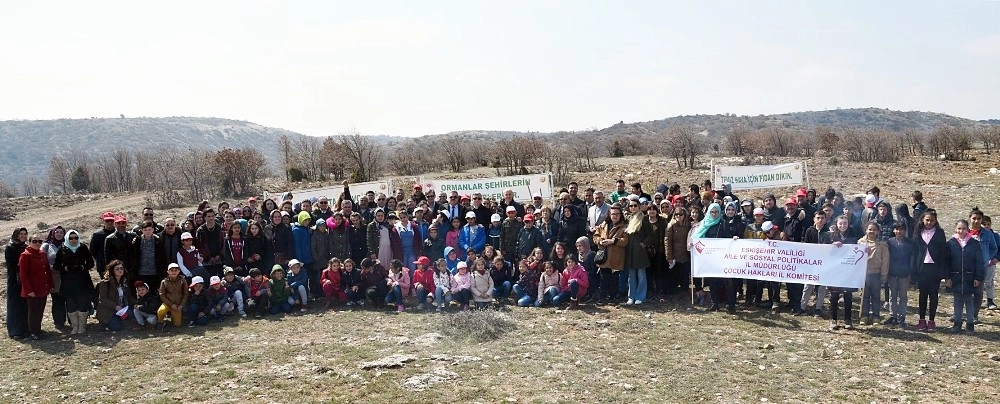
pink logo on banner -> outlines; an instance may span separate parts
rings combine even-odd
[[[700,241],[696,243],[695,242],[694,246],[696,250],[699,254],[703,252],[705,247],[705,245]]]

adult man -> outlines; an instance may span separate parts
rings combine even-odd
[[[459,203],[459,195],[457,191],[451,191],[447,199],[447,205],[444,210],[447,210],[449,218],[459,218],[463,225],[467,222],[467,212],[466,208]]]
[[[515,207],[517,213],[517,217],[523,217],[524,213],[524,209],[522,205],[514,200],[514,195],[513,190],[508,188],[503,191],[503,199],[499,202],[498,211],[501,212],[505,212],[507,206],[511,206]]]
[[[634,182],[631,187],[631,194],[639,196],[640,198],[644,198],[648,201],[652,200],[651,196],[642,190],[642,186],[640,182]]]
[[[346,199],[341,201],[341,208],[340,210],[345,218],[349,218],[353,212],[354,203],[350,199]]]
[[[544,201],[542,196],[541,193],[535,193],[532,197],[532,202],[531,206],[533,207],[535,212],[537,212],[541,210],[541,209],[544,205]]]
[[[619,200],[628,196],[629,194],[625,189],[625,181],[619,178],[616,182],[616,191],[610,194],[611,200],[613,204],[618,202]]]
[[[490,218],[493,212],[483,204],[483,198],[482,194],[477,192],[472,194],[472,204],[468,211],[475,212],[477,223],[483,223],[485,228],[489,231],[490,223]]]
[[[589,208],[593,206],[595,202],[594,199],[595,188],[589,187],[584,190],[584,207],[583,211],[585,212],[589,210]]]
[[[764,221],[768,221],[779,228],[784,228],[784,223],[785,211],[780,208],[776,205],[776,197],[771,193],[766,193],[763,197],[763,207],[765,216]]]
[[[314,223],[320,220],[324,221],[329,218],[333,216],[333,210],[330,206],[329,200],[326,196],[322,196],[318,198],[317,205],[312,211],[313,221]]]
[[[817,209],[814,205],[810,204],[808,200],[808,191],[804,188],[799,188],[796,192],[796,200],[799,208],[804,212],[804,216],[802,226],[803,230],[813,226],[813,219]]]
[[[578,184],[574,181],[569,183],[568,188],[568,192],[570,196],[570,204],[571,204],[577,207],[577,212],[582,212],[586,211],[586,206],[584,200],[578,197],[578,192],[579,188]]]
[[[598,227],[608,219],[608,214],[610,207],[605,201],[604,195],[602,191],[597,191],[593,193],[594,204],[589,209],[587,219],[588,231],[592,236]]]
[[[205,223],[200,226],[196,232],[195,239],[197,247],[203,258],[203,265],[211,276],[222,276],[222,255],[223,237],[224,233],[220,226],[216,224],[216,214],[214,210],[210,208],[204,211],[204,217]]]
[[[115,231],[115,215],[111,212],[105,212],[101,217],[103,227],[92,234],[89,245],[96,264],[99,276],[103,278],[107,261],[105,259],[105,242],[107,237]]]
[[[117,215],[114,219],[114,232],[106,237],[104,248],[104,257],[107,263],[116,260],[120,260],[131,273],[135,269],[127,267],[133,263],[131,255],[131,244],[135,235],[127,230],[127,218],[123,215]]]
[[[782,239],[789,241],[801,242],[805,228],[802,223],[804,213],[798,206],[798,201],[796,197],[786,199],[785,208],[784,225],[781,229]],[[800,283],[787,282],[786,284],[789,301],[788,305],[791,309],[792,313],[797,315],[805,313],[801,309],[801,304],[804,285]]]
[[[127,267],[132,269],[132,273],[148,285],[153,285],[158,284],[165,276],[165,266],[159,268],[157,265],[161,260],[157,255],[160,240],[155,234],[154,223],[150,220],[145,220],[140,225],[140,235],[133,238],[131,245],[131,256],[133,260]]]
[[[176,223],[175,218],[167,218],[164,222],[164,230],[157,234],[159,238],[158,257],[160,261],[156,264],[157,269],[166,268],[169,264],[177,262],[177,252],[180,248],[181,242],[180,237],[182,233]]]
[[[152,221],[154,226],[154,232],[157,233],[162,232],[164,228],[163,226],[156,223],[154,219],[154,210],[150,207],[145,207],[143,210],[143,217],[142,222],[133,227],[132,231],[137,237],[141,232],[141,228],[142,224],[146,221]]]

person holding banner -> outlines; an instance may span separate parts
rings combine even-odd
[[[856,290],[852,288],[828,287],[828,291],[830,295],[830,308],[831,314],[830,329],[835,330],[839,328],[838,319],[840,298],[843,297],[844,305],[844,329],[853,329],[852,318],[853,292]],[[833,246],[841,247],[845,244],[856,244],[858,240],[850,235],[850,228],[851,218],[845,215],[842,215],[836,218],[835,224],[831,229],[830,236]]]
[[[818,244],[830,244],[832,242],[826,229],[826,216],[825,212],[821,210],[816,210],[813,216],[813,225],[804,231],[803,238],[803,243]],[[816,293],[816,297],[814,309],[814,315],[817,317],[822,317],[822,310],[823,304],[826,294],[826,287],[819,285],[806,284],[804,286],[800,304],[800,313],[806,313],[808,301],[814,290]]]
[[[709,238],[723,238],[738,237],[727,232],[728,228],[723,221],[723,215],[721,206],[717,203],[712,203],[709,207],[706,216],[695,234],[694,239]],[[725,294],[725,302],[727,306],[727,310],[731,313],[735,312],[736,294],[732,279],[728,278],[711,278],[710,283],[710,291],[713,303],[709,311],[720,311],[720,303],[722,303],[723,294]]]
[[[667,293],[672,295],[678,288],[682,288],[689,283],[690,273],[690,253],[687,246],[687,242],[691,221],[686,208],[678,207],[673,212],[671,219],[664,232],[664,253],[667,264],[668,288]],[[696,287],[692,281],[690,286],[700,291],[700,284]]]

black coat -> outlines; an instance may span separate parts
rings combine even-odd
[[[951,238],[947,242],[951,255],[948,267],[948,278],[952,284],[950,291],[958,294],[969,295],[975,292],[974,281],[982,282],[985,274],[985,264],[979,241],[971,237],[963,249],[956,238]]]
[[[65,297],[70,298],[93,296],[96,292],[91,276],[91,272],[94,267],[95,263],[94,259],[87,245],[81,243],[75,253],[65,244],[57,251],[53,269],[61,274],[61,284],[59,293]]]
[[[915,258],[917,265],[914,275],[915,280],[919,282],[936,284],[947,276],[947,269],[951,259],[951,253],[947,244],[947,240],[943,229],[936,228],[929,244],[924,242],[922,235],[922,230],[916,232],[913,239],[915,250]],[[928,252],[936,265],[923,265],[925,256]],[[926,272],[931,269],[934,272]]]

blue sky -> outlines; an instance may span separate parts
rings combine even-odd
[[[40,119],[127,116],[210,116],[245,120],[313,135],[331,135],[355,129],[362,133],[414,136],[468,129],[551,131],[602,128],[621,121],[645,121],[686,114],[760,114],[870,106],[902,110],[934,111],[975,119],[1000,118],[996,100],[1000,86],[1000,1],[854,1],[832,2],[774,1],[529,1],[219,2],[146,2],[21,2],[2,6],[0,16],[0,119]]]

